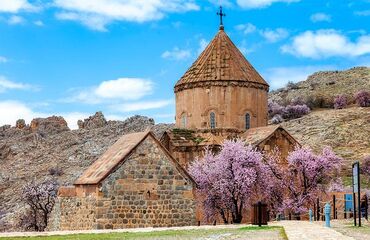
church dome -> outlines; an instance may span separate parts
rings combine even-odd
[[[268,88],[269,85],[266,82],[248,61],[234,44],[225,32],[222,26],[214,38],[200,55],[198,58],[175,85],[175,92],[194,87],[204,84],[205,85],[209,84],[213,85],[220,81],[241,82],[249,83],[255,87]]]
[[[176,84],[174,90],[176,97],[176,125],[178,128],[199,129],[211,129],[218,128],[243,130],[255,127],[267,126],[267,95],[269,86],[259,73],[253,67],[234,44],[225,32],[222,25],[214,38],[197,59]]]

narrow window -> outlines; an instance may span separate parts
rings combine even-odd
[[[183,114],[181,118],[181,124],[182,128],[186,128],[187,123],[187,119],[186,114]]]
[[[212,112],[210,114],[210,125],[211,129],[217,128],[216,127],[216,119],[215,114],[216,113]]]
[[[250,115],[248,112],[245,116],[245,127],[246,129],[250,129]]]

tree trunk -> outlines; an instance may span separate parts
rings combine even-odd
[[[220,214],[224,222],[224,224],[228,224],[228,220],[225,215],[225,213],[221,208]]]
[[[237,224],[241,223],[242,219],[242,215],[238,213],[235,215],[234,215],[233,219],[233,223],[237,223]]]
[[[237,224],[241,223],[242,219],[242,209],[240,209],[237,207],[236,206],[235,211],[232,215],[233,221],[233,223],[237,223]],[[242,208],[242,205],[241,206]]]
[[[241,223],[242,219],[243,202],[241,200],[239,207],[238,205],[238,201],[234,200],[235,207],[234,208],[234,213],[232,214],[233,218],[233,223],[237,223],[237,224]]]

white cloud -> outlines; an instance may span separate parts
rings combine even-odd
[[[104,81],[97,86],[90,87],[82,90],[74,91],[74,96],[70,98],[63,100],[63,102],[81,102],[91,104],[96,104],[101,103],[107,100],[137,100],[143,97],[152,93],[153,88],[154,84],[151,80],[138,78],[118,78],[120,79]]]
[[[298,2],[301,0],[237,0],[237,4],[241,7],[246,8],[262,8],[267,7],[273,4],[274,3],[281,2],[290,3],[294,2]]]
[[[11,125],[15,125],[16,121],[19,119],[25,119],[25,121],[29,123],[32,119],[38,116],[41,117],[45,117],[45,115],[38,113],[36,113],[24,104],[16,101],[0,101],[0,116],[1,114],[0,122],[0,126],[7,124]]]
[[[323,13],[315,13],[310,16],[310,20],[315,23],[318,22],[330,22],[331,20],[331,16],[327,14]]]
[[[0,63],[7,63],[8,61],[9,60],[5,57],[4,56],[0,56]]]
[[[162,19],[167,13],[174,12],[186,12],[200,9],[198,5],[193,1],[177,0],[104,0],[106,1],[98,0],[81,0],[77,1],[73,0],[54,0],[54,5],[62,10],[62,12],[56,14],[56,18],[64,20],[70,20],[77,21],[92,29],[100,31],[105,31],[108,24],[117,21],[143,22]]]
[[[8,22],[8,24],[12,25],[16,25],[24,23],[25,19],[23,17],[15,15],[14,15],[10,17],[7,22]]]
[[[162,53],[161,57],[166,59],[179,60],[183,60],[188,59],[191,55],[190,50],[180,49],[177,47],[176,47],[172,49],[174,50],[168,51],[168,50]]]
[[[28,84],[13,82],[4,77],[5,76],[0,76],[0,93],[5,91],[8,90],[31,90],[36,88]]]
[[[128,100],[135,100],[140,98],[151,93],[153,87],[153,83],[149,80],[137,78],[120,78],[116,80],[105,81],[101,83],[95,91],[96,95],[103,98],[114,98]]]
[[[162,119],[166,119],[170,118],[172,122],[173,120],[174,122],[175,114],[176,113],[165,113],[161,114],[157,114],[153,116],[156,118]]]
[[[39,20],[33,22],[34,24],[35,25],[40,27],[44,26],[44,25],[43,21]]]
[[[243,53],[241,54],[246,55],[255,51],[257,47],[257,45],[252,46],[247,44],[246,40],[244,40],[246,39],[242,40],[239,46],[238,45],[238,49]]]
[[[202,53],[205,49],[209,43],[206,39],[202,38],[203,39],[200,39],[199,43],[199,47],[197,53],[198,51],[198,54]]]
[[[259,30],[257,28],[256,26],[250,23],[245,23],[247,24],[240,24],[236,26],[235,25],[235,29],[241,32],[246,35],[258,31],[261,36],[265,38],[268,42],[276,42],[281,40],[289,36],[289,31],[283,28],[271,29],[268,28],[263,30],[264,29]]]
[[[144,110],[157,109],[165,107],[173,103],[173,100],[158,100],[156,101],[146,101],[129,103],[119,104],[114,105],[110,106],[110,109],[115,111],[122,112],[132,112]]]
[[[269,42],[273,43],[279,41],[288,37],[289,35],[289,31],[283,28],[278,28],[274,30],[270,29],[261,30],[260,32],[261,36],[262,36]]]
[[[26,0],[0,0],[0,12],[3,12],[16,13],[20,11],[35,11],[39,8],[31,4]]]
[[[63,12],[61,13],[57,13],[56,15],[57,19],[64,20],[68,20],[77,21],[81,23],[89,28],[93,30],[100,31],[107,31],[106,27],[105,27],[110,21],[110,20],[101,16],[97,15],[94,16],[86,14],[81,15],[81,14],[70,12]]]
[[[315,72],[319,71],[330,70],[334,69],[336,67],[330,66],[300,66],[296,67],[281,67],[271,68],[264,72],[263,75],[270,85],[271,89],[274,90],[285,86],[289,82],[297,82],[301,81],[306,80],[308,76]]]
[[[370,35],[365,35],[358,37],[356,41],[351,41],[348,37],[337,31],[333,30],[319,30],[315,32],[313,31],[307,31],[298,35],[294,37],[292,43],[282,46],[281,50],[285,53],[289,53],[298,56],[302,57],[306,57],[315,59],[332,57],[336,56],[347,57],[354,57],[369,54],[370,52]]]
[[[370,16],[370,10],[364,10],[362,11],[358,11],[354,12],[355,15],[362,16]]]
[[[70,112],[70,113],[52,114],[43,114],[45,118],[45,116],[50,116],[54,115],[61,116],[65,119],[67,123],[69,128],[72,129],[78,129],[78,123],[77,125],[78,120],[83,120],[94,114],[92,114],[79,112]]]
[[[208,1],[218,6],[229,7],[233,6],[232,2],[229,0],[210,0]]]
[[[236,26],[235,27],[236,30],[240,31],[245,34],[249,34],[255,32],[256,30],[256,26],[250,23],[245,23],[247,24],[240,24]]]

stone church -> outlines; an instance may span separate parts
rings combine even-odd
[[[136,133],[123,136],[113,145],[75,181],[74,186],[59,188],[58,198],[49,223],[49,230],[103,229],[113,229],[135,227],[156,227],[193,225],[203,222],[201,207],[197,202],[196,184],[186,170],[192,161],[203,154],[206,147],[217,150],[225,139],[241,138],[262,151],[270,151],[277,147],[285,157],[298,143],[282,126],[268,124],[267,106],[269,86],[229,38],[222,24],[215,37],[174,87],[176,98],[176,128],[166,132],[159,140],[150,132]]]

